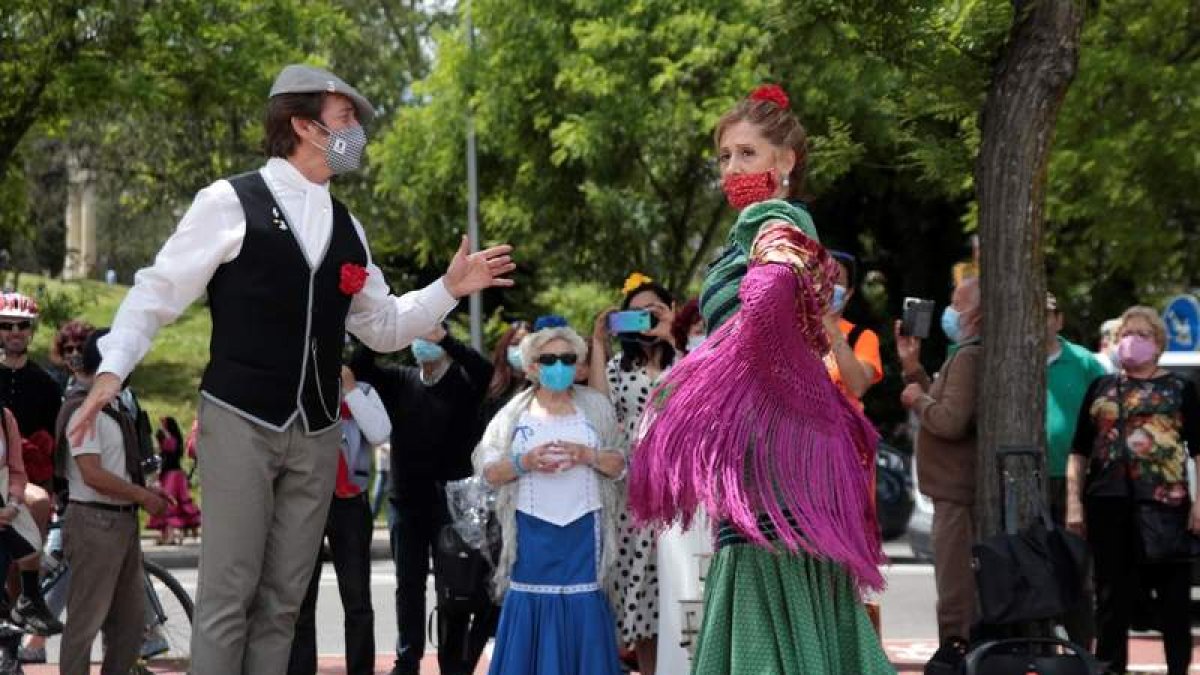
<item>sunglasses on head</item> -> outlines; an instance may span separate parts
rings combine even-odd
[[[28,320],[20,320],[22,321],[8,322],[0,322],[0,331],[11,331],[26,330],[32,327],[32,322]]]
[[[563,353],[559,354],[543,354],[538,356],[537,363],[543,366],[553,366],[557,361],[569,366],[573,366],[577,363],[578,357],[576,353]]]

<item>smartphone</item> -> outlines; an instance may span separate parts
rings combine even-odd
[[[629,310],[614,312],[608,316],[608,326],[610,334],[633,333],[640,333],[652,329],[652,316],[648,310]]]
[[[900,335],[924,339],[929,337],[935,306],[934,301],[915,297],[908,297],[904,299],[902,320],[900,331]]]

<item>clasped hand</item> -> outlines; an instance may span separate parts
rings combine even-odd
[[[537,446],[530,451],[526,463],[530,470],[546,473],[555,473],[569,470],[580,464],[590,465],[595,462],[596,450],[581,444],[565,441],[555,441]]]

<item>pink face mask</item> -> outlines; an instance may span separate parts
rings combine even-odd
[[[730,205],[739,211],[752,204],[770,199],[775,195],[777,185],[773,170],[764,172],[751,174],[732,174],[725,177],[722,182],[722,188]]]
[[[1158,348],[1155,341],[1138,335],[1126,335],[1120,339],[1117,349],[1117,355],[1122,368],[1140,368],[1154,361],[1157,356]]]

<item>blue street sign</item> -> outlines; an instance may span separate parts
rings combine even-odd
[[[1163,312],[1163,319],[1166,325],[1168,341],[1167,351],[1195,351],[1200,350],[1200,303],[1193,295],[1180,295],[1171,299],[1167,304]]]

